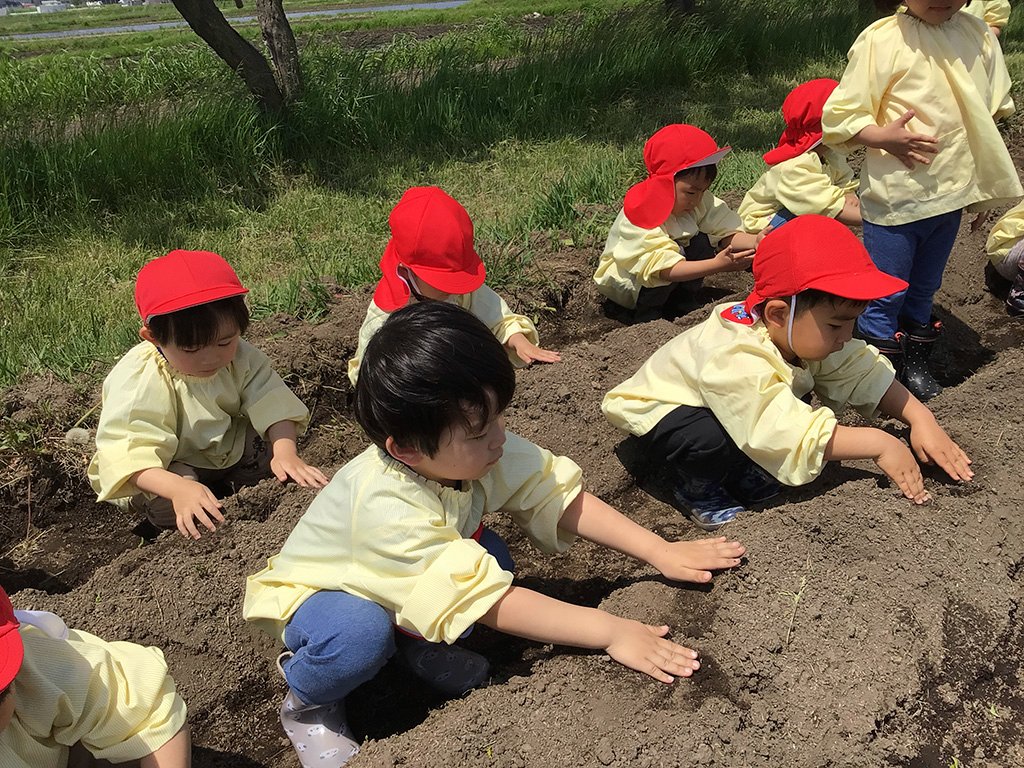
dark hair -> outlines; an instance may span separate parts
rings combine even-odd
[[[355,418],[373,442],[383,449],[388,436],[401,446],[415,449],[429,456],[436,455],[444,431],[458,424],[471,428],[478,426],[477,418],[485,424],[507,407],[515,390],[515,373],[505,349],[486,326],[469,312],[446,302],[415,303],[392,313],[368,344],[359,371],[354,400]]]
[[[214,342],[225,326],[236,325],[240,334],[248,329],[250,317],[243,296],[235,296],[152,317],[147,325],[159,345],[173,344],[181,348],[196,348],[206,346]]]
[[[706,180],[709,185],[713,183],[717,177],[717,165],[713,164],[688,168],[678,172],[674,176],[674,181],[678,181],[682,179],[687,179]]]
[[[861,307],[865,306],[870,302],[840,297],[836,295],[812,288],[797,293],[796,317],[821,304],[828,303],[834,308],[842,306]],[[773,299],[766,299],[757,306],[757,314],[763,317],[764,304]],[[791,301],[792,296],[772,297],[787,303]]]

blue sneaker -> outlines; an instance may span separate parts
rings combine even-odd
[[[738,503],[722,485],[719,481],[688,477],[677,483],[673,490],[674,497],[679,505],[687,509],[687,515],[695,525],[705,531],[714,531],[734,520],[737,514],[744,511],[744,507]]]
[[[754,463],[752,461],[740,471],[725,478],[724,485],[735,498],[746,504],[758,504],[766,501],[778,495],[782,490],[782,485],[775,479]]]

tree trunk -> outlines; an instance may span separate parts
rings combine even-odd
[[[303,82],[295,38],[282,6],[281,0],[255,0],[256,11],[263,35],[273,62],[276,81],[286,103],[292,103],[301,97],[303,90]]]
[[[242,78],[264,111],[268,112],[281,110],[285,104],[285,100],[266,59],[230,25],[213,0],[172,0],[173,4],[195,33],[204,40],[225,63]]]

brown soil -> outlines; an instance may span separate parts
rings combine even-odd
[[[975,459],[976,481],[959,487],[928,471],[934,503],[912,508],[870,462],[833,465],[812,486],[788,491],[767,509],[746,514],[729,530],[750,548],[745,564],[701,588],[667,583],[649,568],[582,542],[557,559],[538,556],[501,517],[489,522],[510,541],[523,583],[561,598],[674,627],[674,638],[701,649],[703,668],[692,680],[666,687],[594,653],[538,645],[479,629],[468,643],[492,658],[493,684],[446,705],[391,667],[350,697],[348,708],[355,731],[368,740],[354,766],[824,766],[986,766],[1024,765],[1021,586],[1024,552],[1019,447],[1024,437],[1017,376],[1024,365],[1024,325],[1006,318],[1000,302],[983,290],[981,238],[963,227],[937,306],[948,332],[936,356],[948,390],[932,403],[941,421]],[[26,451],[9,457],[0,538],[0,576],[19,607],[54,610],[71,624],[103,635],[161,646],[190,708],[198,768],[298,765],[275,720],[283,688],[273,669],[276,645],[248,628],[239,615],[244,578],[276,551],[312,498],[309,491],[268,481],[226,500],[229,525],[193,544],[167,533],[148,544],[114,508],[93,503],[83,477],[87,451],[59,439],[74,423],[95,424],[96,389],[37,379],[5,394],[0,402],[0,424],[20,426]],[[523,370],[509,417],[510,428],[582,464],[590,489],[637,520],[671,538],[698,534],[652,484],[640,488],[624,467],[641,463],[629,444],[599,414],[602,393],[632,373],[657,346],[706,315],[708,305],[746,290],[748,275],[710,281],[694,311],[676,321],[628,327],[605,314],[588,281],[598,243],[593,248],[550,254],[541,261],[552,281],[509,298],[534,307],[555,307],[542,321],[541,336],[564,353],[562,364]],[[326,320],[314,326],[283,318],[257,324],[253,335],[313,410],[313,427],[303,449],[310,459],[332,469],[357,454],[366,443],[351,418],[345,369],[368,298],[366,291],[339,296]]]

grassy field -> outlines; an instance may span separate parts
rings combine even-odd
[[[404,34],[369,52],[342,47],[328,34],[306,36],[302,55],[310,94],[290,115],[275,124],[258,114],[235,78],[199,42],[176,43],[137,57],[114,59],[76,52],[0,60],[0,174],[0,384],[9,385],[21,374],[49,370],[66,377],[100,373],[138,337],[131,296],[133,277],[143,262],[178,246],[222,252],[249,285],[256,315],[283,312],[314,319],[325,310],[333,286],[355,286],[372,280],[387,234],[386,215],[406,186],[439,183],[465,205],[477,224],[477,240],[495,284],[542,279],[531,267],[535,250],[569,239],[598,247],[627,187],[642,176],[641,144],[661,124],[693,121],[736,150],[722,165],[717,190],[745,189],[764,170],[760,155],[782,131],[778,109],[789,88],[806,78],[841,74],[846,48],[865,21],[849,3],[820,2],[812,14],[800,0],[778,0],[769,12],[753,1],[704,0],[702,15],[683,21],[666,18],[659,8],[594,9],[568,14],[539,31],[520,22],[526,3],[474,4],[482,18],[461,17],[460,27],[425,42]],[[1024,73],[1024,49],[1016,44],[1017,16],[1007,36],[1008,57],[1015,77]]]

